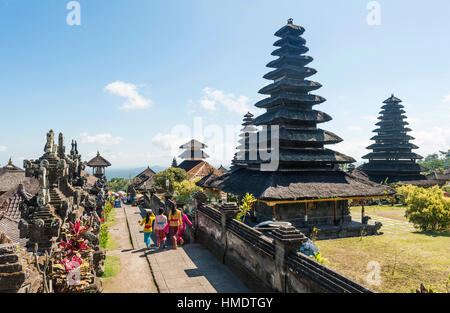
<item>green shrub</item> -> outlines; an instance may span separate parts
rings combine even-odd
[[[399,195],[405,199],[405,202],[408,207],[405,213],[405,217],[418,228],[424,231],[444,231],[449,229],[450,223],[450,200],[445,198],[443,195],[443,191],[437,186],[427,189],[410,185],[398,187],[397,191]]]
[[[245,217],[250,214],[250,211],[252,208],[253,203],[257,201],[253,196],[252,194],[246,193],[242,200],[242,204],[239,208],[240,211],[239,212],[236,217],[238,221],[244,222],[245,221]]]

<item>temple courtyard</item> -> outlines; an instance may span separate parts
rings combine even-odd
[[[450,246],[448,245],[450,234],[441,234],[421,232],[408,223],[404,215],[405,208],[400,206],[368,206],[365,213],[372,217],[371,222],[379,221],[384,224],[380,230],[383,235],[316,241],[322,256],[328,260],[325,264],[329,267],[365,286],[377,292],[408,293],[415,289],[422,283],[439,292],[448,292],[446,282],[449,278],[450,262]],[[367,283],[367,277],[372,268],[367,269],[370,261],[377,261],[380,266],[380,285]],[[361,211],[360,207],[352,207],[352,215],[356,220]]]

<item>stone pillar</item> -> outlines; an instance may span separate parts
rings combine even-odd
[[[202,191],[198,191],[193,195],[194,201],[195,210],[194,211],[194,225],[195,229],[194,232],[190,232],[192,233],[192,237],[189,239],[192,239],[192,243],[193,241],[194,243],[197,236],[199,217],[198,219],[198,209],[206,203],[207,199],[207,198],[206,194]]]
[[[289,253],[295,252],[299,251],[299,248],[307,241],[307,237],[293,226],[288,226],[284,227],[281,227],[271,232],[274,239],[275,253],[275,267],[273,287],[276,290],[280,292],[286,292],[286,258]]]
[[[235,218],[239,210],[236,204],[234,203],[223,203],[219,208],[219,210],[221,214],[221,230],[220,241],[224,248],[223,250],[224,252],[222,257],[222,261],[225,265],[225,259],[227,251],[228,244],[227,241],[227,233],[226,224],[228,220]]]

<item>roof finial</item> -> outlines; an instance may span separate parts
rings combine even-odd
[[[287,21],[288,24],[293,24],[293,18],[289,18]]]
[[[100,156],[99,150],[97,150],[97,156]]]
[[[8,163],[8,165],[12,165],[12,160],[10,156]]]

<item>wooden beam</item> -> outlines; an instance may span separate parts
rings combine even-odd
[[[294,200],[257,200],[260,202],[264,203],[269,206],[274,206],[278,204],[285,204],[298,203],[319,202],[335,201],[340,200],[359,200],[377,198],[386,198],[386,195],[378,195],[380,196],[376,196],[346,197],[328,198],[316,199]]]
[[[334,200],[334,221],[336,225],[337,219],[337,200]]]

